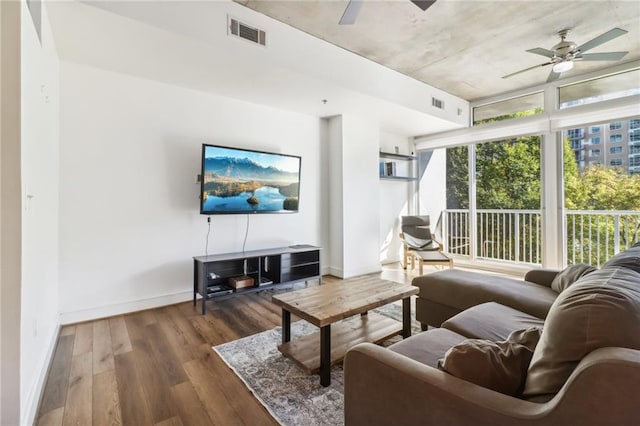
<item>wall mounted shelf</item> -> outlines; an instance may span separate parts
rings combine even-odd
[[[416,172],[417,168],[414,162],[417,160],[417,156],[394,153],[380,151],[379,156],[379,175],[381,180],[410,181],[417,181]],[[402,167],[403,170],[398,171],[397,163],[399,162],[406,163],[406,166]]]

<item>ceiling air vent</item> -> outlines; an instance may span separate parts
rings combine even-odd
[[[229,17],[229,34],[246,40],[259,45],[266,46],[266,33],[262,30],[251,26],[241,22],[234,18]]]
[[[444,101],[436,98],[432,97],[432,106],[439,109],[444,110]]]

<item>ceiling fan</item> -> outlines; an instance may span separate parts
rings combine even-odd
[[[577,46],[574,42],[566,40],[569,29],[563,29],[557,33],[561,40],[549,50],[542,48],[537,48],[526,50],[528,52],[547,57],[549,61],[542,64],[527,68],[505,76],[502,78],[508,78],[543,66],[552,65],[552,69],[548,77],[547,82],[553,81],[559,78],[560,74],[573,68],[574,61],[616,61],[621,59],[629,52],[609,52],[585,54],[585,52],[618,37],[627,33],[627,31],[619,28],[614,28],[579,46]]]
[[[347,5],[339,22],[340,25],[351,25],[355,23],[361,7],[365,0],[350,0]],[[437,0],[409,0],[414,4],[424,11],[430,7]]]

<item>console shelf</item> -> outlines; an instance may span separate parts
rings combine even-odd
[[[297,245],[286,247],[194,257],[194,294],[193,303],[195,307],[197,294],[202,295],[202,314],[205,314],[205,305],[207,300],[219,297],[244,294],[302,281],[317,279],[321,282],[320,248],[312,245]],[[236,289],[231,286],[230,279],[248,277],[249,281],[253,280],[253,285]]]

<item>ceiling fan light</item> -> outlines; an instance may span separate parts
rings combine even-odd
[[[563,61],[553,65],[553,68],[552,68],[555,73],[562,73],[568,71],[572,69],[574,65],[572,61]]]

